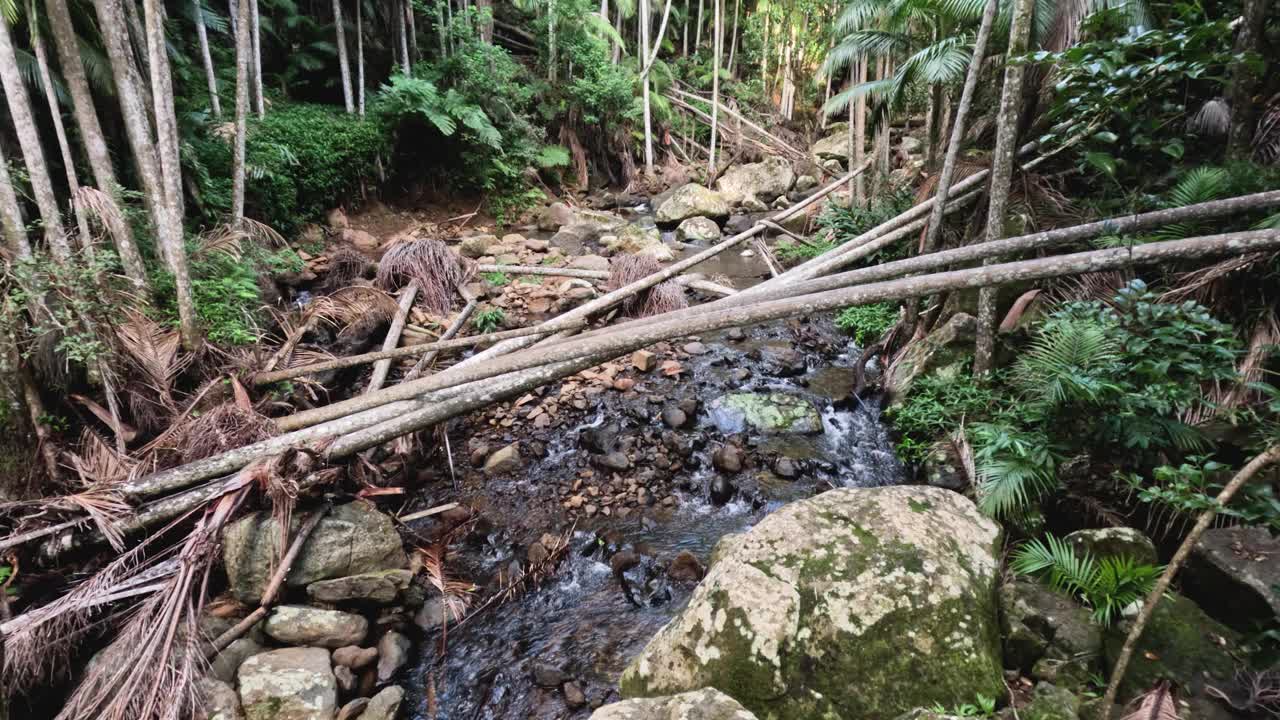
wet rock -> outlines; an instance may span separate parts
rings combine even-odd
[[[241,666],[238,674],[240,699],[247,720],[330,720],[336,711],[337,691],[336,680],[330,668],[329,653],[323,649],[307,647],[275,650],[253,656]]]
[[[555,202],[543,210],[537,218],[537,228],[545,232],[552,232],[559,230],[562,226],[571,224],[575,218],[575,214],[572,208],[562,202]]]
[[[734,393],[719,397],[710,404],[709,411],[713,421],[721,432],[726,434],[739,433],[750,428],[766,434],[782,434],[786,433],[813,434],[821,433],[823,429],[820,415],[812,403],[805,398],[784,393]]]
[[[359,716],[360,720],[395,720],[404,698],[404,690],[398,686],[393,685],[384,688],[371,698],[366,708]]]
[[[785,479],[793,479],[799,476],[800,470],[796,462],[792,458],[783,457],[776,460],[773,467],[774,473],[778,476]]]
[[[631,357],[632,366],[637,370],[641,372],[648,372],[657,366],[657,358],[654,352],[643,350],[636,350]]]
[[[557,687],[564,683],[566,679],[564,671],[560,668],[554,665],[542,662],[534,662],[532,669],[533,679],[538,686],[546,688],[552,688]]]
[[[934,488],[902,486],[835,490],[784,506],[716,552],[718,558],[681,613],[661,630],[624,672],[620,684],[623,697],[651,696],[711,686],[723,688],[754,713],[784,720],[819,717],[890,718],[909,709],[984,695],[998,698],[1004,691],[995,600],[1001,529],[960,494]]]
[[[1125,702],[1152,687],[1160,680],[1167,679],[1191,695],[1202,695],[1205,683],[1219,684],[1230,680],[1237,668],[1233,653],[1238,653],[1242,642],[1239,634],[1209,617],[1189,599],[1170,592],[1157,606],[1136,647],[1121,686],[1118,700]],[[1132,621],[1126,620],[1108,628],[1104,639],[1107,673],[1111,673]]]
[[[305,544],[286,577],[286,586],[300,589],[317,581],[407,567],[408,563],[400,537],[391,519],[366,502],[359,501],[334,507],[319,523]],[[275,568],[275,563],[280,554],[278,529],[270,513],[256,512],[236,521],[224,533],[223,558],[233,594],[242,602],[256,606]],[[295,513],[292,524],[295,530],[301,521],[303,513]]]
[[[614,451],[595,457],[595,463],[603,468],[617,472],[622,472],[627,470],[631,467],[631,463],[626,454],[620,451]]]
[[[664,424],[669,428],[678,429],[684,427],[688,421],[688,417],[684,411],[677,407],[668,406],[664,408],[661,414],[661,418]]]
[[[491,249],[499,245],[498,239],[493,234],[478,234],[461,238],[458,249],[463,256],[468,258],[477,259],[493,253]]]
[[[387,631],[379,641],[377,647],[378,654],[377,673],[378,683],[384,683],[391,679],[394,675],[409,659],[410,642],[408,638],[396,631]]]
[[[1127,527],[1104,528],[1080,530],[1067,535],[1064,539],[1080,556],[1088,554],[1098,560],[1110,557],[1128,557],[1133,559],[1135,563],[1153,565],[1158,562],[1157,553],[1153,541],[1136,529]]]
[[[842,169],[848,161],[850,145],[847,133],[835,133],[822,138],[813,145],[810,150],[811,155],[817,164],[826,167],[825,162],[832,160],[837,160],[836,170]]]
[[[1101,655],[1103,640],[1102,627],[1092,619],[1090,611],[1068,596],[1034,581],[1018,580],[1003,584],[1000,591],[1001,616],[1005,666],[1027,672],[1042,658],[1048,655],[1058,658],[1083,657],[1096,661]]]
[[[238,694],[227,682],[209,678],[201,678],[197,684],[197,688],[203,699],[204,720],[245,720]]]
[[[349,667],[342,665],[337,665],[333,667],[333,672],[337,686],[340,692],[345,695],[351,693],[357,686],[358,681],[354,673]]]
[[[242,637],[233,641],[224,649],[217,654],[212,661],[208,673],[209,677],[229,684],[234,683],[239,667],[246,659],[263,651],[264,647],[251,637]]]
[[[355,698],[343,705],[338,714],[335,720],[354,720],[359,717],[364,712],[368,705],[370,700],[369,698]]]
[[[1069,690],[1046,682],[1039,682],[1034,688],[1030,702],[1018,710],[1017,717],[1021,720],[1078,720],[1081,702],[1079,698]]]
[[[671,431],[664,431],[662,435],[662,440],[663,446],[676,455],[682,458],[687,458],[692,454],[694,449],[692,440],[679,433]]]
[[[719,225],[711,219],[703,217],[694,217],[682,221],[676,229],[676,238],[681,241],[695,243],[709,243],[720,239],[721,233]]]
[[[662,242],[660,233],[656,227],[646,227],[635,224],[629,224],[620,229],[616,234],[602,237],[601,241],[610,254],[628,254],[649,256],[660,262],[667,262],[674,259],[674,253]]]
[[[627,700],[601,707],[592,714],[590,720],[757,720],[757,716],[748,711],[734,699],[714,688],[708,687],[698,690],[669,696]]]
[[[586,705],[587,699],[582,690],[576,682],[568,682],[563,685],[562,690],[564,694],[566,705],[571,709],[577,709]]]
[[[681,348],[682,351],[690,355],[696,356],[706,354],[709,350],[705,344],[701,342],[695,341],[684,344]]]
[[[817,179],[811,175],[805,174],[797,177],[794,187],[795,190],[802,193],[816,187],[818,183]]]
[[[733,342],[739,342],[746,339],[747,336],[745,331],[739,327],[734,327],[726,331],[726,339]]]
[[[264,623],[263,629],[266,634],[279,642],[290,645],[302,645],[334,648],[361,643],[368,633],[368,621],[362,616],[344,612],[299,605],[283,605],[273,608]]]
[[[896,402],[907,394],[915,380],[927,373],[950,367],[957,366],[969,356],[976,335],[977,321],[973,316],[966,313],[956,313],[940,328],[934,330],[922,341],[909,344],[901,358],[893,365],[893,370],[885,380],[886,393]]]
[[[760,350],[761,359],[768,364],[773,374],[783,377],[799,376],[807,371],[807,363],[803,354],[792,348],[784,347],[766,346]]]
[[[378,651],[376,647],[363,648],[357,645],[349,645],[335,649],[332,654],[332,660],[334,664],[344,666],[354,670],[360,670],[371,665],[378,658]]]
[[[493,476],[505,474],[518,471],[523,465],[518,443],[512,443],[491,454],[486,460],[483,469],[486,475]]]
[[[730,206],[721,194],[702,186],[690,183],[675,190],[657,209],[655,219],[659,224],[674,225],[688,218],[702,216],[713,218],[724,218],[729,215]]]
[[[744,464],[745,454],[741,448],[732,444],[726,444],[717,448],[712,455],[712,464],[718,470],[725,473],[736,473],[742,470]]]
[[[736,368],[731,370],[729,375],[730,379],[737,383],[740,383],[745,381],[751,377],[751,373],[749,369],[745,368]]]
[[[970,484],[962,461],[954,444],[943,439],[932,446],[923,463],[922,470],[926,484],[955,491],[962,491]]]
[[[413,577],[412,572],[406,569],[395,569],[315,582],[307,586],[307,594],[311,600],[324,603],[337,603],[353,601],[386,604],[394,602],[399,592],[408,587]]]
[[[540,542],[534,542],[528,548],[526,554],[527,559],[531,566],[540,564],[546,561],[549,556],[547,548]]]
[[[716,182],[716,188],[730,205],[740,205],[748,199],[753,199],[766,203],[786,194],[795,182],[796,177],[790,161],[780,157],[770,157],[761,162],[737,165],[728,169]]]
[[[724,234],[735,235],[748,230],[755,222],[755,218],[749,215],[743,214],[731,216],[726,222],[723,230]]]
[[[450,619],[448,607],[440,597],[427,600],[415,614],[413,623],[425,632],[431,632],[445,625]]]
[[[1280,538],[1274,538],[1265,527],[1242,527],[1208,529],[1197,544],[1182,577],[1183,591],[1215,616],[1240,629],[1266,625],[1280,615]]]
[[[668,567],[667,574],[670,579],[682,582],[699,582],[705,575],[706,569],[696,556],[692,552],[685,550],[679,553],[673,558]]]
[[[725,475],[716,475],[710,479],[708,490],[709,496],[713,504],[718,506],[723,505],[730,501],[733,497],[736,491],[734,484]]]
[[[577,269],[601,271],[608,271],[610,268],[608,259],[602,256],[593,254],[589,254],[576,257],[569,262],[569,268]]]
[[[615,575],[620,575],[640,564],[640,556],[633,548],[625,548],[615,553],[610,559],[610,568]]]
[[[598,454],[608,453],[614,449],[620,429],[618,425],[613,423],[607,423],[598,426],[585,429],[579,435],[579,444],[590,452]]]

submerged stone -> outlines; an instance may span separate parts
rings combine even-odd
[[[724,539],[713,553],[714,563],[682,613],[665,626],[624,672],[620,685],[624,697],[653,697],[711,686],[725,692],[759,717],[792,720],[829,717],[889,720],[912,708],[954,703],[982,694],[995,697],[1004,692],[995,593],[1000,528],[960,494],[928,487],[838,489],[782,507],[745,534]]]
[[[823,431],[821,418],[815,406],[808,399],[784,393],[733,393],[716,399],[708,406],[711,418],[721,432],[727,434],[743,432],[749,428],[766,434],[783,433],[816,434]]]

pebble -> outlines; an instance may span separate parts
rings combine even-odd
[[[693,342],[687,343],[680,348],[687,354],[696,356],[704,354],[708,352],[708,349],[706,345],[700,342]]]
[[[687,422],[688,418],[685,412],[679,408],[675,407],[668,407],[663,409],[661,416],[663,422],[668,428],[677,429],[683,427]]]
[[[573,682],[568,682],[564,684],[563,689],[566,704],[572,709],[577,709],[583,707],[587,701],[585,695],[579,686]]]
[[[602,456],[598,456],[594,459],[598,465],[607,469],[621,472],[631,468],[631,463],[627,455],[619,451],[613,451]]]
[[[632,548],[624,548],[613,555],[610,559],[610,567],[614,574],[620,575],[640,564],[640,557]]]
[[[645,350],[636,350],[631,357],[632,366],[637,370],[641,372],[648,372],[654,368],[657,362],[656,355],[652,352]]]
[[[692,552],[685,550],[679,553],[673,558],[668,567],[668,576],[673,580],[684,582],[699,582],[705,574],[705,567]]]
[[[552,688],[559,686],[565,681],[565,675],[562,669],[546,663],[534,663],[532,672],[535,682],[538,686]]]
[[[367,648],[351,645],[335,649],[332,654],[332,660],[334,664],[347,667],[353,670],[359,670],[372,664],[378,658],[378,650],[373,647]]]
[[[713,466],[722,472],[731,473],[737,473],[743,468],[743,451],[735,445],[730,444],[721,446],[714,451],[712,457]]]
[[[799,467],[795,461],[789,458],[784,457],[778,459],[774,465],[774,470],[775,474],[782,478],[791,479],[796,478],[800,473]]]
[[[733,496],[735,492],[735,488],[728,478],[722,475],[717,475],[711,479],[709,491],[710,497],[713,503],[717,505],[722,505],[728,502]]]

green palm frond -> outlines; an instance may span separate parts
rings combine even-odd
[[[823,111],[829,116],[837,116],[847,111],[848,104],[863,96],[876,98],[893,90],[893,78],[882,80],[872,81],[857,85],[852,88],[836,94],[824,104]]]
[[[1224,169],[1215,167],[1201,166],[1193,169],[1180,179],[1169,192],[1164,205],[1169,208],[1183,207],[1211,201],[1222,197],[1227,192],[1230,178]],[[1152,238],[1156,240],[1175,240],[1196,236],[1200,231],[1203,224],[1192,222],[1183,222],[1167,225],[1152,233]]]
[[[88,82],[94,91],[103,95],[113,96],[115,92],[114,80],[108,58],[99,48],[90,44],[82,38],[78,38],[79,54]]]
[[[1280,229],[1280,212],[1271,215],[1258,222],[1253,229],[1261,230],[1266,229]]]
[[[1015,517],[1058,484],[1056,472],[1058,458],[1050,448],[1047,438],[1037,434],[1018,431],[997,423],[977,423],[970,427],[968,433],[974,449],[974,461],[977,483],[979,508],[987,515],[995,517]]]
[[[595,13],[589,13],[582,17],[587,32],[605,41],[621,46],[624,53],[626,52],[626,44],[624,39],[610,22]]]
[[[1035,337],[1027,350],[1014,366],[1012,377],[1014,383],[1024,396],[1047,406],[1055,406],[1070,402],[1084,402],[1095,401],[1115,386],[1106,380],[1103,371],[1116,362],[1120,356],[1118,344],[1100,324],[1081,319],[1067,319],[1046,325]]]
[[[1017,574],[1042,578],[1053,588],[1079,597],[1092,608],[1094,620],[1105,626],[1113,625],[1125,608],[1137,602],[1150,593],[1163,568],[1139,563],[1134,558],[1126,556],[1113,556],[1095,560],[1088,552],[1081,556],[1065,541],[1049,534],[1043,541],[1038,539],[1022,544],[1011,556],[1010,569]]]

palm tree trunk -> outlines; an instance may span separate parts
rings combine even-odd
[[[689,5],[688,0],[686,0],[684,12],[682,34],[682,57],[687,58],[689,54]]]
[[[875,171],[872,178],[871,199],[878,198],[882,193],[887,173],[885,166],[885,160],[888,156],[889,130],[890,118],[888,110],[884,109],[883,114],[879,119],[879,125],[876,131],[873,146],[873,154],[875,161]],[[877,79],[882,80],[887,79],[890,75],[887,57],[879,57],[876,62]]]
[[[555,81],[556,77],[557,50],[556,39],[557,11],[556,0],[548,0],[548,59],[547,76],[549,81]]]
[[[620,63],[622,47],[620,43],[615,42],[613,46],[612,64],[616,65]],[[616,14],[615,23],[615,30],[618,36],[621,38],[623,17],[621,8],[619,8]]]
[[[1258,112],[1261,105],[1254,96],[1258,90],[1260,75],[1248,58],[1260,54],[1264,40],[1265,20],[1271,0],[1245,0],[1242,14],[1233,49],[1236,60],[1232,63],[1229,90],[1231,121],[1228,136],[1228,152],[1238,160],[1247,160],[1252,154],[1251,144]]]
[[[8,160],[5,155],[2,142],[0,145],[0,227],[3,231],[7,245],[15,258],[21,259],[30,258],[33,253],[26,235],[25,222],[9,170]]]
[[[853,130],[856,136],[856,144],[854,148],[853,161],[849,166],[849,170],[862,167],[865,161],[867,106],[865,94],[859,96],[856,101],[856,114]],[[866,190],[865,173],[859,173],[855,178],[854,201],[860,206],[866,205]],[[858,59],[858,83],[863,84],[867,82],[868,70],[868,58],[864,55]]]
[[[351,84],[351,76],[345,34],[344,24],[340,0],[332,0],[332,4],[340,70],[340,79],[343,94],[345,111],[349,114],[354,113],[355,107]]]
[[[983,241],[987,242],[1004,237],[1008,200],[1022,104],[1022,89],[1025,66],[1020,63],[1006,62],[1005,75],[997,124],[997,139],[992,162],[988,215]],[[989,373],[993,365],[994,339],[996,328],[997,290],[993,288],[981,288],[979,295],[978,318],[974,365],[975,376]],[[1007,54],[1008,61],[1025,54],[1028,46],[1034,0],[1018,0],[1014,8]]]
[[[418,47],[416,31],[416,23],[413,8],[412,0],[405,0],[405,11],[407,22],[408,38],[411,51],[411,57],[416,60],[420,58]]]
[[[735,12],[730,36],[731,40],[730,51],[727,65],[730,75],[734,74],[736,55],[736,50],[738,43],[738,31],[741,0],[735,0]]]
[[[719,73],[720,69],[721,33],[721,16],[722,0],[713,0],[713,31],[714,35],[712,44],[713,60],[712,118],[709,148],[708,177],[714,177],[717,170],[718,122],[718,112],[720,91]]]
[[[407,10],[407,0],[393,0],[398,18],[398,25],[400,32],[401,69],[404,75],[409,76],[411,72],[411,63],[409,50]],[[450,13],[449,25],[452,29],[452,17]]]
[[[229,23],[233,39],[238,39],[239,32],[238,9],[238,0],[229,0]]]
[[[245,193],[245,167],[247,120],[250,98],[249,90],[252,61],[252,41],[249,33],[242,33],[237,37],[236,58],[236,70],[237,74],[235,114],[235,133],[233,153],[233,180],[231,220],[233,226],[239,227],[244,219]],[[250,22],[249,0],[240,0],[240,18],[242,26],[247,27]]]
[[[931,173],[935,170],[936,166],[941,134],[943,98],[944,94],[942,83],[934,83],[931,87],[926,123],[927,122],[926,132],[927,142],[925,161],[925,168],[927,172]]]
[[[652,179],[654,172],[653,144],[652,131],[652,118],[650,98],[650,81],[646,66],[641,73],[644,132],[644,151],[646,175]],[[650,0],[639,0],[639,10],[640,58],[642,63],[649,55]]]
[[[251,18],[253,61],[252,69],[253,73],[254,103],[256,113],[261,119],[265,114],[263,79],[261,55],[260,22],[259,5],[258,0],[240,0],[249,2],[251,7]]]
[[[33,195],[44,225],[45,235],[50,251],[61,261],[70,257],[70,249],[61,221],[59,208],[33,116],[28,94],[22,78],[7,21],[0,17],[0,81],[3,85],[7,102],[30,180]]]
[[[87,249],[92,247],[92,238],[82,206],[74,200],[78,196],[79,184],[74,164],[74,160],[56,96],[52,78],[49,68],[46,47],[37,22],[32,22],[30,38],[47,104],[53,124],[72,202],[71,204],[82,246]],[[37,18],[33,3],[29,8],[29,18]]]
[[[208,40],[207,29],[204,20],[203,8],[200,0],[192,0],[193,7],[196,17],[196,25],[200,48],[207,81],[211,107],[215,119],[221,119],[221,110],[216,77]]]
[[[698,7],[697,18],[695,28],[695,34],[694,49],[695,55],[701,46],[701,40],[703,25],[704,0],[698,0]]]
[[[359,117],[364,117],[365,113],[365,65],[362,24],[363,7],[363,0],[356,0],[356,34],[357,72],[357,104]]]

